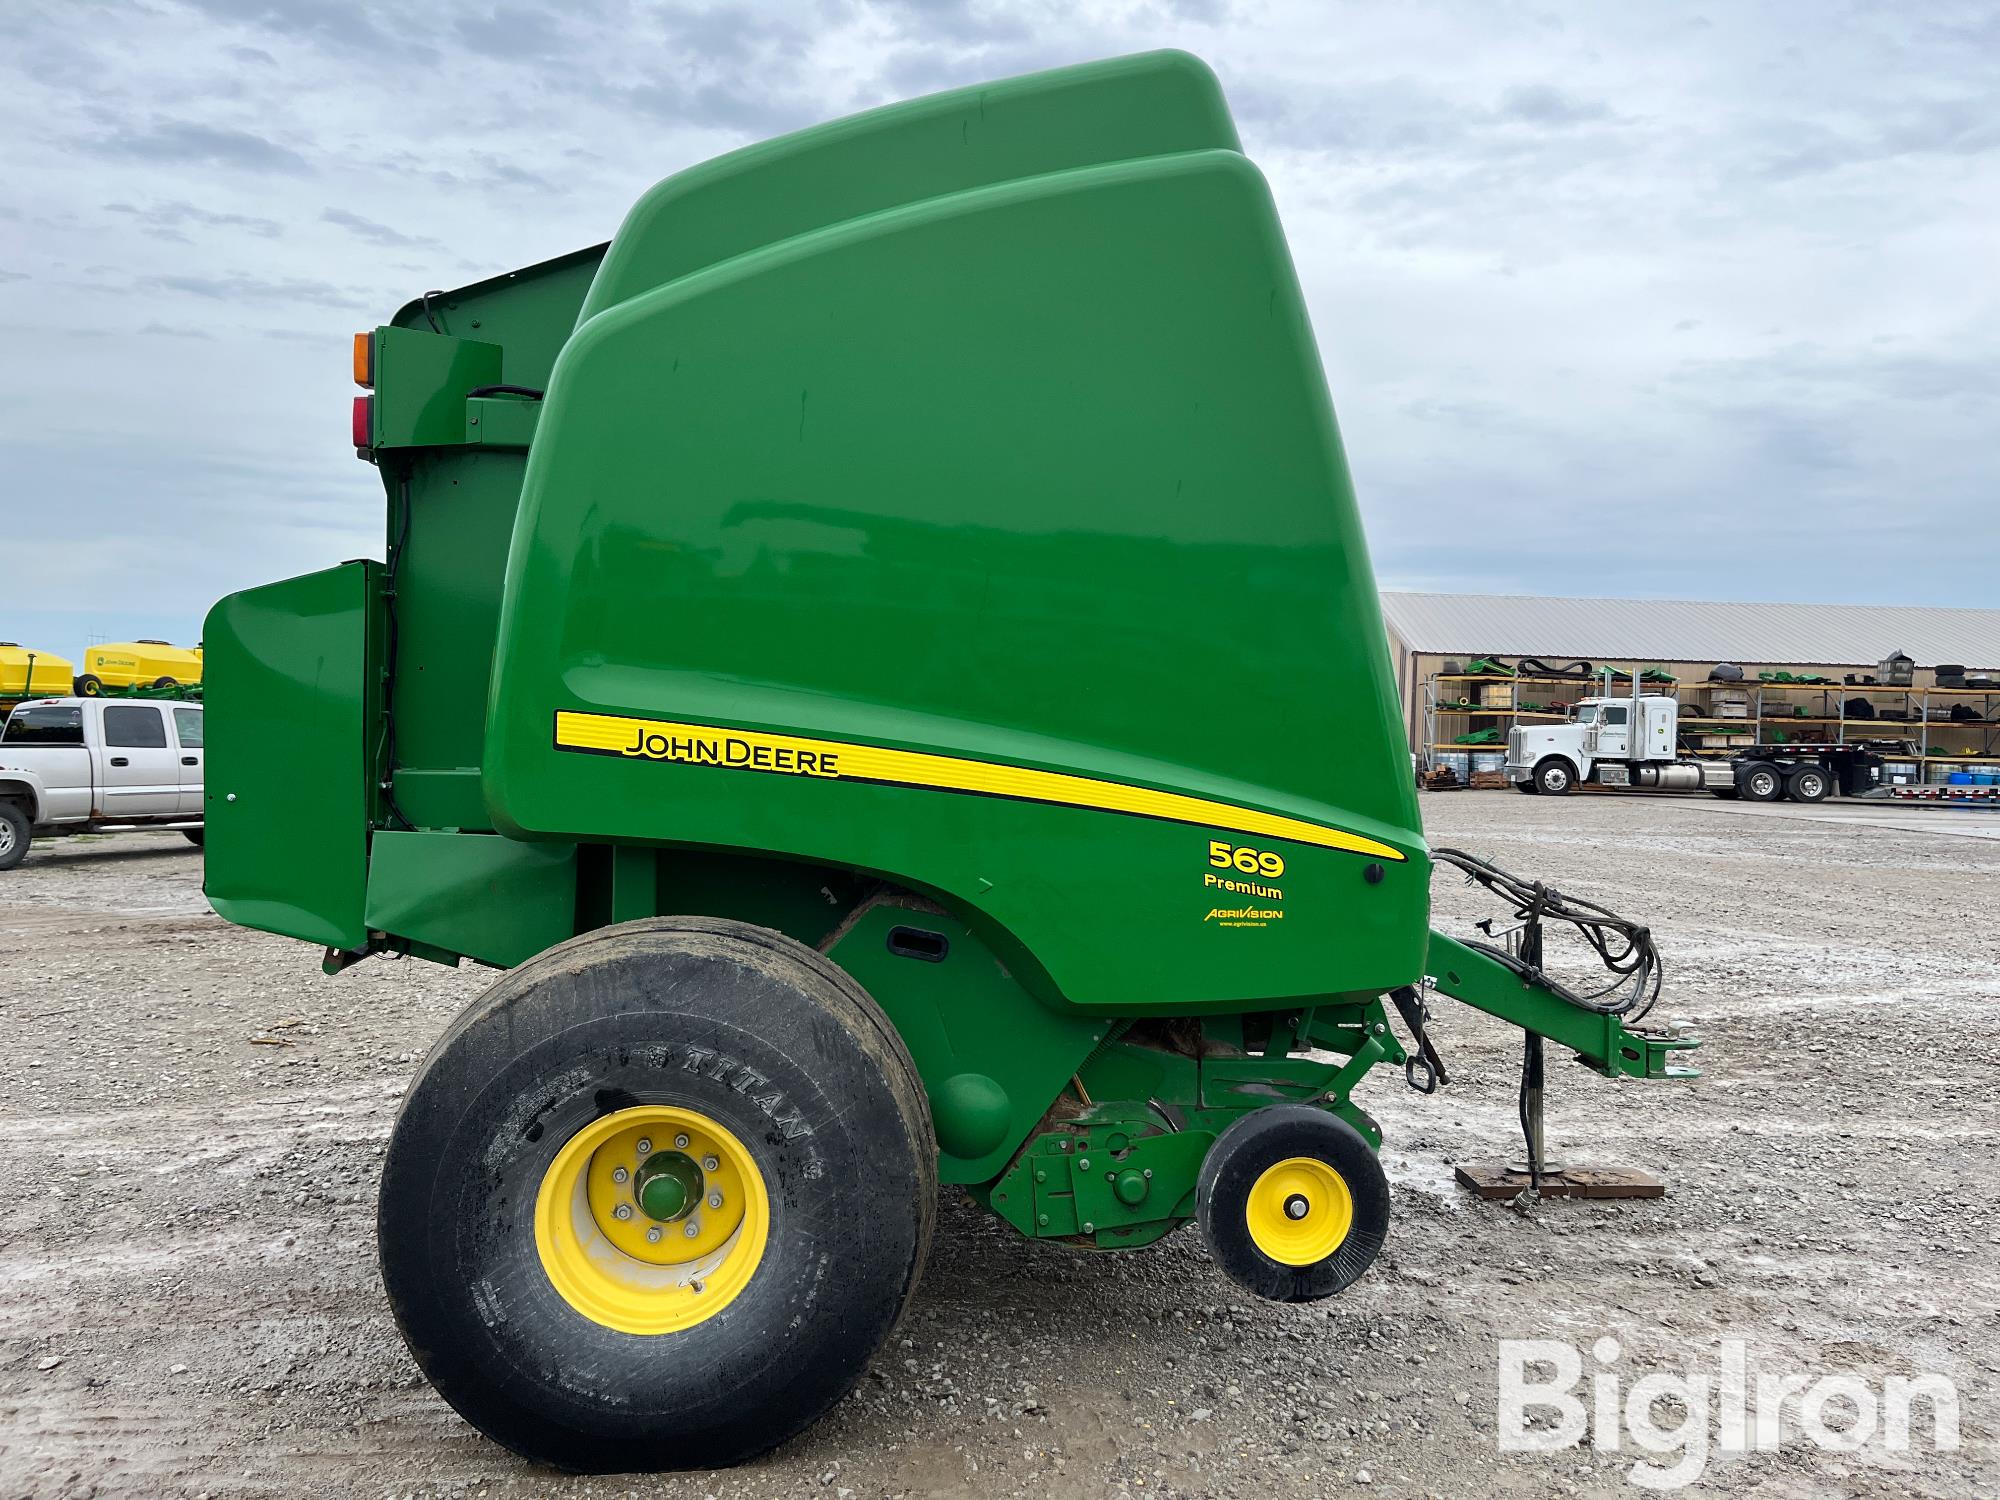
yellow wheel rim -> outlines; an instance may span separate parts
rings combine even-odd
[[[538,1253],[551,1285],[574,1310],[602,1326],[637,1335],[666,1334],[691,1327],[719,1313],[745,1288],[761,1261],[770,1233],[770,1199],[765,1181],[750,1153],[729,1129],[697,1112],[669,1106],[637,1106],[596,1119],[564,1144],[542,1178],[533,1215]]]
[[[1281,1264],[1300,1267],[1317,1264],[1332,1255],[1346,1239],[1353,1224],[1353,1199],[1346,1181],[1332,1165],[1316,1158],[1296,1157],[1275,1163],[1261,1174],[1251,1188],[1246,1205],[1247,1226],[1254,1244],[1264,1255]]]

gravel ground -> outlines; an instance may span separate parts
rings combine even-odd
[[[582,1481],[529,1468],[470,1431],[421,1382],[384,1312],[374,1270],[373,1195],[383,1143],[411,1066],[484,977],[380,960],[327,980],[306,947],[224,925],[201,901],[199,856],[176,838],[126,836],[38,846],[0,894],[0,1495],[317,1495],[1004,1496],[1634,1495],[1632,1447],[1501,1454],[1496,1445],[1496,1362],[1501,1338],[1617,1339],[1616,1376],[1715,1371],[1723,1340],[1744,1340],[1753,1371],[1811,1376],[1945,1375],[1960,1394],[1960,1447],[1933,1452],[1922,1405],[1911,1450],[1826,1453],[1788,1426],[1777,1452],[1712,1455],[1692,1495],[1958,1497],[1998,1494],[2000,1011],[1992,913],[2000,907],[2000,847],[1970,815],[1816,818],[1697,799],[1461,793],[1424,799],[1431,835],[1651,920],[1668,960],[1667,1013],[1702,1032],[1704,1078],[1693,1084],[1612,1083],[1571,1067],[1553,1070],[1550,1132],[1568,1161],[1646,1166],[1669,1179],[1670,1196],[1653,1202],[1480,1204],[1451,1185],[1452,1162],[1511,1153],[1519,1034],[1450,1004],[1437,1029],[1455,1081],[1427,1099],[1382,1069],[1363,1095],[1383,1120],[1395,1197],[1391,1244],[1370,1274],[1338,1300],[1299,1308],[1253,1302],[1213,1270],[1197,1231],[1127,1256],[1093,1256],[1021,1241],[948,1193],[927,1278],[898,1339],[831,1418],[777,1454],[732,1473]],[[1462,931],[1483,898],[1440,877],[1440,925]]]

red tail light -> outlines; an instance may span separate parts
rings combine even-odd
[[[372,448],[372,397],[366,396],[353,397],[351,423],[353,446],[359,450]]]

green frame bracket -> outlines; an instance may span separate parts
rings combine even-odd
[[[1700,1076],[1700,1070],[1678,1064],[1674,1054],[1699,1047],[1699,1039],[1657,1036],[1627,1028],[1618,1016],[1582,1008],[1530,981],[1491,956],[1433,930],[1426,966],[1428,980],[1439,992],[1570,1049],[1596,1071],[1608,1077],[1628,1076],[1652,1079],[1690,1079]]]

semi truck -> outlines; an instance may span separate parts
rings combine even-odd
[[[1704,790],[1721,799],[1820,801],[1835,793],[1855,797],[1882,785],[1885,753],[1909,753],[1907,742],[1877,741],[1844,744],[1769,742],[1738,748],[1726,756],[1699,756],[1682,749],[1679,700],[1671,695],[1586,697],[1575,704],[1569,722],[1557,725],[1517,725],[1508,730],[1505,775],[1518,792],[1561,796],[1582,785],[1667,790]]]
[[[1259,1297],[1328,1298],[1363,1275],[1390,1231],[1380,1129],[1357,1089],[1383,1063],[1426,1092],[1448,1080],[1428,1020],[1447,996],[1523,1029],[1524,1098],[1538,1099],[1544,1041],[1608,1078],[1686,1080],[1689,1038],[1648,1023],[1662,973],[1649,929],[1424,840],[1374,579],[1303,297],[1266,183],[1244,153],[1215,76],[1184,53],[1084,65],[900,104],[740,151],[670,177],[639,199],[610,243],[411,302],[354,342],[353,447],[380,481],[385,555],[232,594],[207,616],[207,898],[225,918],[316,944],[331,975],[383,954],[505,970],[443,1033],[418,1070],[385,1148],[377,1237],[387,1301],[419,1367],[460,1414],[515,1451],[573,1470],[701,1469],[750,1458],[804,1429],[855,1385],[912,1297],[947,1184],[1022,1235],[1086,1250],[1133,1251],[1196,1224],[1219,1271]],[[1434,866],[1462,869],[1512,907],[1518,942],[1429,926]],[[1588,982],[1542,954],[1566,923],[1584,930]]]

